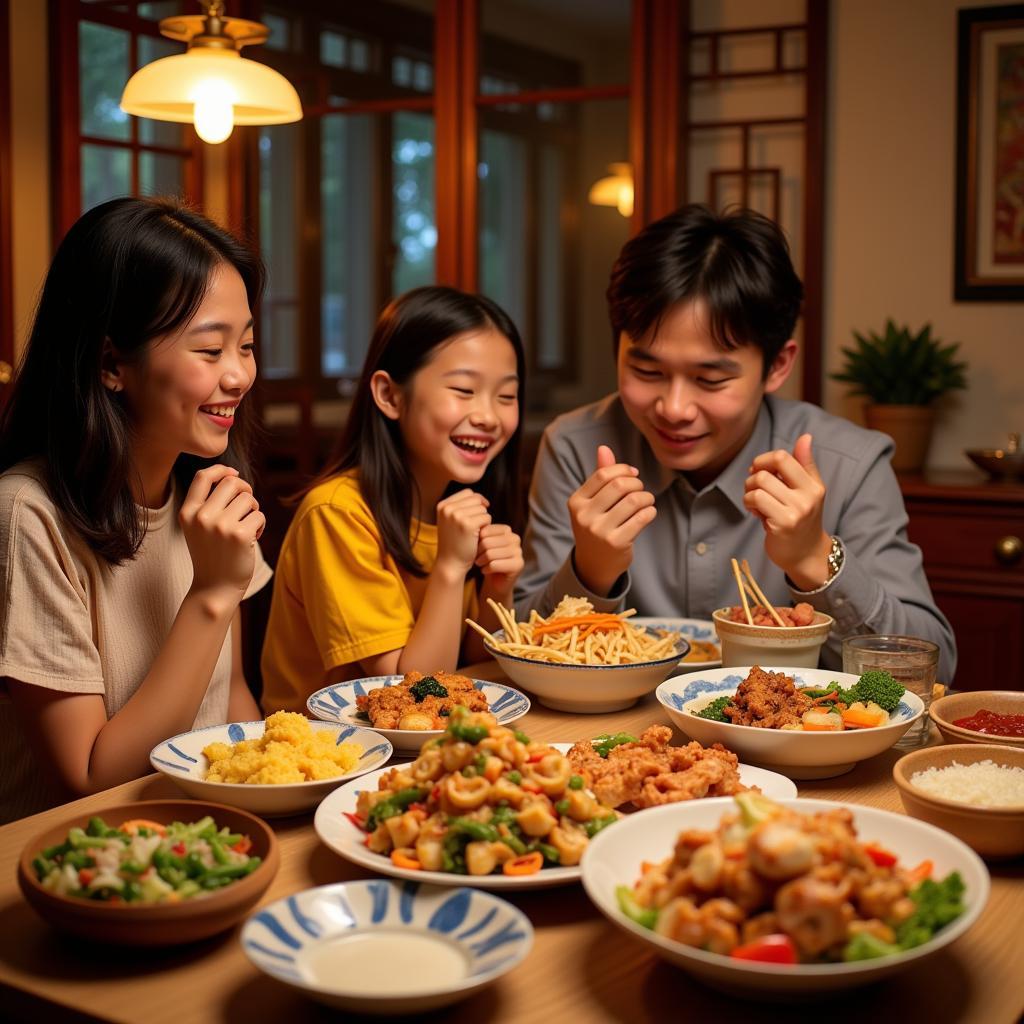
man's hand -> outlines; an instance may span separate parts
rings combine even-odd
[[[569,499],[568,505],[575,542],[574,558],[576,573],[583,584],[593,593],[606,596],[618,578],[631,565],[634,540],[655,517],[654,496],[644,489],[636,468],[616,461],[611,448],[603,445],[598,448],[596,470]]]
[[[761,520],[766,532],[765,549],[770,559],[785,572],[799,590],[814,590],[828,580],[829,572],[827,557],[831,548],[831,538],[822,528],[822,513],[826,490],[812,456],[812,435],[806,433],[797,439],[792,454],[782,449],[761,454],[755,458],[745,485],[744,504]]]

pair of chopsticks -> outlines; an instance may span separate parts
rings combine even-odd
[[[779,626],[786,626],[772,603],[768,601],[753,576],[746,558],[738,563],[736,558],[731,558],[731,564],[748,624],[754,625],[748,600],[748,592],[751,600],[765,608]]]

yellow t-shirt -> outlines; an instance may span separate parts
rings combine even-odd
[[[360,491],[354,472],[347,472],[318,485],[303,500],[285,538],[276,567],[274,592],[261,661],[264,688],[262,703],[267,714],[280,709],[304,712],[306,698],[321,687],[363,675],[359,661],[406,645],[421,607],[427,580],[407,575],[385,550],[377,524]],[[437,558],[437,527],[413,520],[410,532],[413,553],[428,574]],[[463,601],[463,617],[476,615],[476,590],[472,579],[466,579]],[[422,671],[432,671],[439,666],[422,666]]]

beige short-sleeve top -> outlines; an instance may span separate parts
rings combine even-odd
[[[114,567],[93,552],[75,530],[66,525],[47,492],[41,469],[34,463],[21,463],[0,475],[0,676],[69,693],[102,694],[108,717],[120,710],[143,680],[165,640],[193,577],[191,557],[177,517],[178,505],[174,493],[162,508],[146,511],[147,531],[136,558]],[[41,810],[64,798],[37,763],[23,738],[4,684],[0,681],[0,823]],[[193,727],[226,722],[231,668],[231,634],[229,630]],[[262,588],[272,575],[257,545],[256,567],[246,597]]]

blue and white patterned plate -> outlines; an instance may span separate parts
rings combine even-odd
[[[307,699],[307,710],[318,719],[353,726],[371,727],[365,720],[357,716],[356,698],[375,688],[395,686],[405,677],[396,674],[370,677],[340,683],[318,690]],[[473,684],[486,698],[491,712],[501,725],[507,725],[523,717],[530,709],[530,701],[523,693],[507,685],[474,679]],[[395,750],[418,752],[425,741],[442,735],[443,730],[374,729],[393,745]]]
[[[346,782],[383,766],[393,753],[392,744],[380,734],[369,729],[324,722],[310,722],[313,730],[330,732],[337,744],[348,741],[359,744],[364,749],[354,768],[344,774],[327,780],[277,784],[251,784],[211,782],[204,780],[210,764],[202,751],[213,742],[233,743],[260,738],[264,735],[265,722],[258,721],[208,727],[180,734],[159,744],[151,750],[150,761],[154,769],[169,777],[190,796],[238,807],[263,816],[281,816],[301,813],[314,807],[333,789]]]
[[[466,997],[518,965],[530,953],[534,930],[524,914],[505,900],[478,889],[430,886],[414,881],[363,880],[324,885],[281,899],[249,917],[239,936],[245,954],[259,970],[317,1000],[334,1007],[360,1012],[403,1014],[426,1011]]]
[[[678,665],[676,673],[707,669],[713,669],[721,666],[721,646],[713,621],[688,618],[635,617],[630,621],[651,629],[679,633],[690,642],[690,649]],[[701,660],[700,656],[703,652],[695,642],[714,645],[717,651],[717,657]]]

